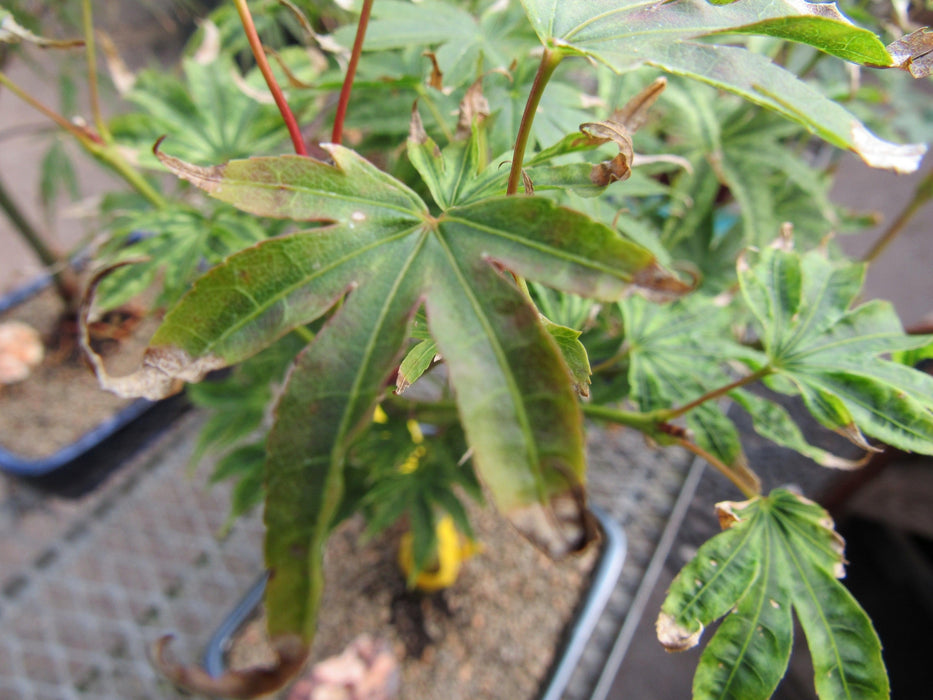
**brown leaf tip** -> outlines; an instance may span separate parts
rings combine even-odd
[[[658,639],[667,651],[672,652],[685,651],[697,645],[704,628],[700,624],[697,630],[692,631],[678,624],[674,616],[662,611],[656,622],[656,632]]]
[[[172,639],[172,635],[164,635],[153,644],[150,651],[151,660],[156,669],[177,686],[197,694],[238,699],[249,699],[269,694],[281,688],[295,677],[307,660],[309,649],[297,636],[287,635],[273,639],[273,645],[278,661],[272,666],[255,667],[243,670],[229,671],[218,677],[213,677],[200,667],[180,664],[167,653],[168,646]]]
[[[140,368],[126,376],[114,377],[109,374],[101,358],[90,345],[89,323],[95,292],[101,281],[111,272],[140,260],[126,260],[107,267],[97,272],[90,281],[81,303],[79,313],[79,344],[96,376],[101,388],[124,398],[144,398],[157,401],[181,390],[184,382],[199,382],[208,372],[226,366],[226,360],[210,353],[196,358],[179,348],[164,345],[147,348]]]
[[[459,108],[458,122],[455,134],[455,139],[462,140],[470,137],[474,124],[482,124],[491,114],[490,105],[483,92],[482,87],[483,77],[480,77],[469,87],[460,103]]]
[[[933,74],[933,30],[927,27],[923,27],[897,40],[886,47],[896,67],[909,71],[914,78],[924,78]]]
[[[728,501],[719,502],[714,505],[715,512],[722,530],[726,530],[730,528],[741,520],[741,518],[738,512],[746,508],[757,499],[752,499],[740,502]]]
[[[162,164],[178,177],[188,181],[206,192],[211,193],[219,190],[223,177],[225,165],[220,165],[205,167],[194,165],[164,153],[159,149],[166,137],[162,135],[153,146],[153,152]]]
[[[421,145],[427,142],[428,138],[422,119],[418,110],[418,103],[417,100],[413,103],[409,127],[409,140],[416,144]]]
[[[653,262],[637,272],[633,277],[632,283],[638,288],[637,292],[650,300],[661,303],[674,300],[693,290],[693,285],[683,282],[656,262]]]

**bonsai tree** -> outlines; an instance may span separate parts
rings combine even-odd
[[[583,418],[635,428],[660,447],[678,446],[702,457],[735,486],[739,500],[716,506],[723,531],[704,545],[672,585],[658,620],[658,638],[669,650],[694,647],[706,625],[725,617],[701,657],[694,684],[695,697],[769,698],[787,668],[795,613],[809,641],[820,698],[886,697],[889,693],[880,646],[869,619],[841,583],[844,547],[824,509],[787,488],[764,493],[721,398],[739,405],[762,435],[831,468],[856,468],[862,462],[812,446],[776,395],[797,396],[816,420],[870,453],[879,441],[919,453],[933,454],[933,380],[910,365],[930,350],[932,337],[906,335],[889,303],[857,303],[866,265],[846,260],[831,238],[860,222],[828,201],[828,170],[815,165],[825,145],[850,150],[871,166],[907,172],[917,169],[925,147],[885,141],[826,92],[835,91],[840,63],[930,73],[930,33],[907,27],[888,44],[848,20],[834,5],[783,0],[681,1],[645,5],[624,0],[310,3],[233,1],[217,9],[181,79],[141,75],[128,98],[141,109],[110,124],[113,141],[138,148],[140,167],[166,168],[183,181],[161,206],[128,217],[155,233],[136,247],[107,250],[85,302],[116,303],[139,271],[147,281],[164,269],[170,307],[136,374],[111,378],[89,353],[104,388],[159,399],[221,367],[237,367],[226,381],[194,388],[196,400],[215,409],[198,451],[220,450],[217,476],[238,476],[234,514],[263,500],[269,580],[264,600],[279,666],[231,673],[220,679],[169,662],[158,647],[157,661],[175,682],[206,692],[249,698],[280,686],[302,666],[311,645],[322,587],[323,547],[335,524],[352,512],[364,512],[373,530],[406,516],[411,530],[412,579],[430,563],[443,517],[471,533],[454,485],[484,492],[517,529],[554,557],[578,551],[596,537],[587,509]],[[284,124],[295,155],[257,155],[276,149]],[[275,106],[254,101],[262,81]],[[257,68],[243,73],[248,48]],[[186,182],[209,196],[197,201]],[[271,429],[260,429],[273,404]]]

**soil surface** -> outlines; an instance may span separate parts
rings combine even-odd
[[[359,541],[364,525],[358,517],[342,525],[331,538],[326,551],[326,585],[311,663],[338,654],[361,633],[388,641],[401,665],[401,698],[460,700],[491,699],[530,700],[538,696],[569,622],[573,617],[598,554],[598,544],[580,556],[555,563],[528,543],[492,510],[470,507],[471,521],[484,550],[466,563],[455,586],[432,596],[408,591],[396,563],[397,532],[389,533],[364,544]],[[242,630],[230,652],[229,663],[234,669],[271,661],[264,630],[264,619],[257,617]]]
[[[60,322],[63,305],[52,289],[46,289],[22,304],[0,315],[0,321],[17,320],[27,323],[40,333],[46,346],[45,358],[26,380],[12,385],[0,385],[0,447],[22,458],[39,459],[50,456],[88,432],[131,402],[101,390],[93,373],[85,363],[77,346],[74,328]],[[108,370],[115,374],[129,373],[137,365],[155,325],[155,321],[136,324],[135,320],[123,318],[114,326],[99,328],[93,343],[107,358]]]

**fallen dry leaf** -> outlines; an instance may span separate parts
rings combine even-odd
[[[392,700],[398,697],[400,684],[400,672],[398,663],[387,643],[364,634],[354,639],[342,653],[315,664],[306,675],[297,682],[288,695],[288,700]]]
[[[40,364],[44,356],[44,347],[39,333],[26,323],[18,321],[9,321],[0,324],[0,384],[10,384],[22,381],[29,377],[33,368]]]

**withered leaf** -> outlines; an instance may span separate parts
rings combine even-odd
[[[490,106],[482,91],[482,78],[479,78],[469,87],[460,103],[458,123],[455,136],[458,139],[467,139],[471,135],[474,122],[481,123],[490,116]]]
[[[69,48],[84,46],[84,39],[67,39],[63,40],[53,39],[37,35],[21,25],[17,23],[11,12],[0,7],[0,43],[16,44],[24,41],[38,46],[42,48]]]
[[[647,119],[648,112],[666,87],[667,79],[660,76],[642,90],[613,115],[613,118],[625,125],[629,132],[633,133],[643,126]]]
[[[217,357],[209,354],[195,359],[177,347],[151,347],[147,349],[140,368],[128,376],[114,377],[108,373],[102,359],[92,348],[90,342],[89,322],[95,293],[102,280],[116,269],[139,262],[139,259],[130,259],[109,266],[97,272],[90,281],[81,302],[79,313],[79,343],[102,388],[124,398],[145,398],[151,400],[158,400],[179,392],[187,381],[194,382],[199,381],[211,371],[227,365]]]
[[[925,78],[933,74],[933,30],[927,27],[923,27],[897,40],[886,47],[896,66],[911,73],[914,78]]]
[[[592,144],[597,145],[613,141],[619,146],[619,154],[612,159],[595,165],[590,174],[590,178],[594,185],[603,187],[617,181],[625,180],[630,176],[634,153],[631,136],[646,120],[648,111],[663,91],[667,82],[663,77],[655,80],[604,121],[580,124],[580,131],[585,134]]]
[[[429,86],[440,91],[443,90],[443,73],[440,68],[435,53],[430,51],[425,51],[422,55],[426,57],[431,61],[432,69],[428,81]]]
[[[309,649],[297,635],[282,636],[271,641],[278,658],[276,665],[256,667],[242,670],[230,670],[217,677],[212,676],[199,666],[185,666],[166,655],[167,648],[172,639],[171,634],[162,637],[152,645],[151,656],[153,665],[177,686],[200,695],[239,699],[248,699],[266,695],[280,689],[296,676],[308,658]]]
[[[529,196],[534,195],[534,185],[531,179],[527,173],[523,168],[521,174],[523,185],[524,193]]]

